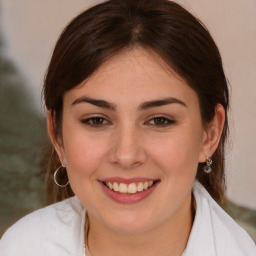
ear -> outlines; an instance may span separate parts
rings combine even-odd
[[[207,125],[204,131],[202,143],[201,150],[199,154],[199,162],[203,163],[204,162],[205,162],[207,157],[211,157],[214,153],[218,146],[220,140],[224,125],[225,119],[225,111],[224,107],[220,104],[217,104],[215,108],[215,114],[214,118],[211,123]]]
[[[47,115],[47,128],[50,139],[59,157],[60,161],[63,165],[66,165],[66,162],[64,149],[62,140],[59,136],[57,137],[56,138],[55,129],[55,125],[54,116],[48,110]]]

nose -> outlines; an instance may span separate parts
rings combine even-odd
[[[111,148],[109,156],[111,163],[125,170],[130,170],[141,165],[146,162],[147,158],[146,150],[143,145],[143,140],[141,135],[139,131],[134,128],[125,127],[117,131],[113,135],[111,143]]]

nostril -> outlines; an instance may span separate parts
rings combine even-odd
[[[110,148],[108,157],[112,164],[128,170],[132,168],[137,167],[146,162],[147,158],[147,155],[142,145],[138,141],[140,140],[133,138],[132,142],[127,138],[132,136],[130,135],[125,136],[123,135],[121,139],[117,142],[113,142],[113,147]]]

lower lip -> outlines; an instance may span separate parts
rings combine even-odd
[[[103,190],[107,196],[108,196],[113,200],[119,203],[128,204],[136,203],[141,201],[149,196],[155,189],[159,182],[156,182],[154,185],[147,189],[140,192],[134,193],[136,194],[131,194],[127,193],[125,194],[117,192],[114,191],[109,188],[99,181],[100,185],[102,186]]]

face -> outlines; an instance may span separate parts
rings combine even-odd
[[[135,49],[120,54],[112,58],[102,65],[94,75],[64,95],[62,145],[58,150],[61,161],[67,168],[70,183],[74,192],[86,207],[90,216],[99,224],[114,231],[128,233],[133,233],[146,231],[170,220],[186,207],[189,209],[192,185],[196,174],[198,162],[205,160],[204,143],[206,135],[201,119],[198,99],[196,93],[172,70],[164,65],[159,58],[153,56],[141,49]]]

